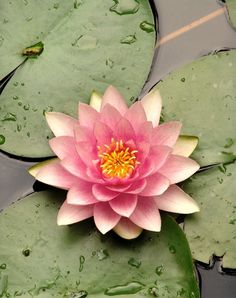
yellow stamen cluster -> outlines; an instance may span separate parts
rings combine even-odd
[[[98,155],[101,161],[100,165],[103,175],[110,178],[119,178],[121,179],[129,177],[133,172],[135,168],[139,163],[136,159],[137,150],[133,150],[129,147],[124,144],[122,140],[116,142],[112,137],[110,145],[98,146]]]

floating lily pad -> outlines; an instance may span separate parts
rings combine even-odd
[[[87,297],[85,296],[97,298],[108,296],[118,295],[125,298],[130,294],[134,297],[182,297],[187,298],[192,297],[199,298],[199,292],[195,279],[191,255],[186,239],[182,231],[171,217],[163,216],[163,225],[161,233],[145,232],[136,240],[128,241],[120,238],[112,232],[107,235],[103,236],[95,229],[92,221],[87,221],[69,226],[56,226],[56,219],[57,212],[65,194],[61,192],[41,192],[32,195],[16,203],[0,214],[0,286],[0,293],[1,297],[13,296],[17,293],[25,297]]]
[[[185,231],[194,258],[207,264],[213,253],[217,256],[223,256],[223,267],[236,269],[236,187],[235,183],[236,173],[236,163],[232,164],[226,165],[214,168],[195,175],[191,180],[185,183],[184,188],[187,192],[193,196],[200,206],[200,212],[196,214],[186,217],[185,224]]]
[[[229,15],[230,20],[234,28],[235,27],[236,29],[236,1],[234,0],[225,0],[227,8]]]
[[[137,97],[148,75],[154,51],[155,37],[155,32],[146,32],[140,28],[140,23],[145,21],[154,24],[153,14],[148,0],[113,1],[109,0],[88,1],[74,0],[67,1],[31,0],[16,0],[12,1],[0,1],[0,79],[7,75],[13,69],[25,59],[26,52],[29,57],[25,64],[19,68],[4,90],[1,96],[0,119],[0,135],[5,136],[5,141],[0,148],[10,153],[23,156],[34,157],[48,156],[52,154],[48,146],[48,140],[51,136],[44,117],[44,112],[54,110],[76,115],[78,101],[87,102],[94,89],[102,93],[109,84],[116,86],[125,96],[129,104]],[[41,41],[44,48],[39,57],[35,55],[36,47]]]
[[[224,162],[229,162],[235,159],[236,155],[236,136],[235,132],[236,122],[236,81],[235,77],[236,51],[232,50],[227,52],[222,52],[202,58],[187,65],[176,71],[161,82],[158,86],[162,95],[164,108],[163,113],[164,120],[171,120],[175,119],[183,122],[183,128],[182,133],[188,135],[195,135],[199,137],[199,145],[192,156],[203,166]]]

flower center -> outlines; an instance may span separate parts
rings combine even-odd
[[[98,156],[100,157],[101,163],[100,165],[103,175],[110,178],[119,178],[121,179],[129,177],[133,172],[135,168],[139,163],[136,159],[137,150],[134,150],[124,144],[122,140],[116,142],[112,137],[110,145],[98,146]]]

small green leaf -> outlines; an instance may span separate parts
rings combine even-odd
[[[34,58],[38,56],[43,52],[44,48],[44,44],[41,42],[39,42],[31,46],[26,48],[22,51],[22,55],[25,56],[33,58],[34,56]]]
[[[86,221],[68,226],[56,226],[56,220],[57,212],[66,194],[58,191],[36,193],[12,205],[0,214],[0,264],[5,264],[4,274],[8,276],[8,285],[3,287],[7,295],[13,296],[16,292],[21,293],[24,298],[40,295],[51,297],[84,297],[99,298],[117,295],[124,298],[131,297],[137,298],[146,297],[156,297],[156,294],[167,297],[178,297],[178,293],[182,293],[183,298],[195,297],[199,298],[199,291],[196,283],[191,255],[185,235],[173,219],[165,214],[162,218],[162,229],[161,233],[145,232],[137,239],[128,241],[120,238],[113,231],[105,235],[101,235],[94,226],[93,221]]]

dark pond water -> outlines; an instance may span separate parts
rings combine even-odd
[[[159,33],[159,41],[157,45],[152,67],[149,78],[144,87],[141,94],[147,93],[155,84],[176,68],[197,58],[212,52],[233,48],[236,48],[236,32],[229,24],[226,14],[222,11],[222,4],[216,0],[156,0],[152,2],[154,8],[158,13]],[[28,175],[26,170],[37,161],[22,160],[12,157],[0,152],[0,185],[1,193],[0,210],[5,208],[12,202],[32,192],[33,192],[34,179]],[[196,266],[199,276],[202,298],[236,298],[236,271],[222,272],[219,259],[215,259],[211,265],[197,263]],[[34,188],[38,189],[43,186],[37,183]],[[189,30],[190,26],[193,29]]]

